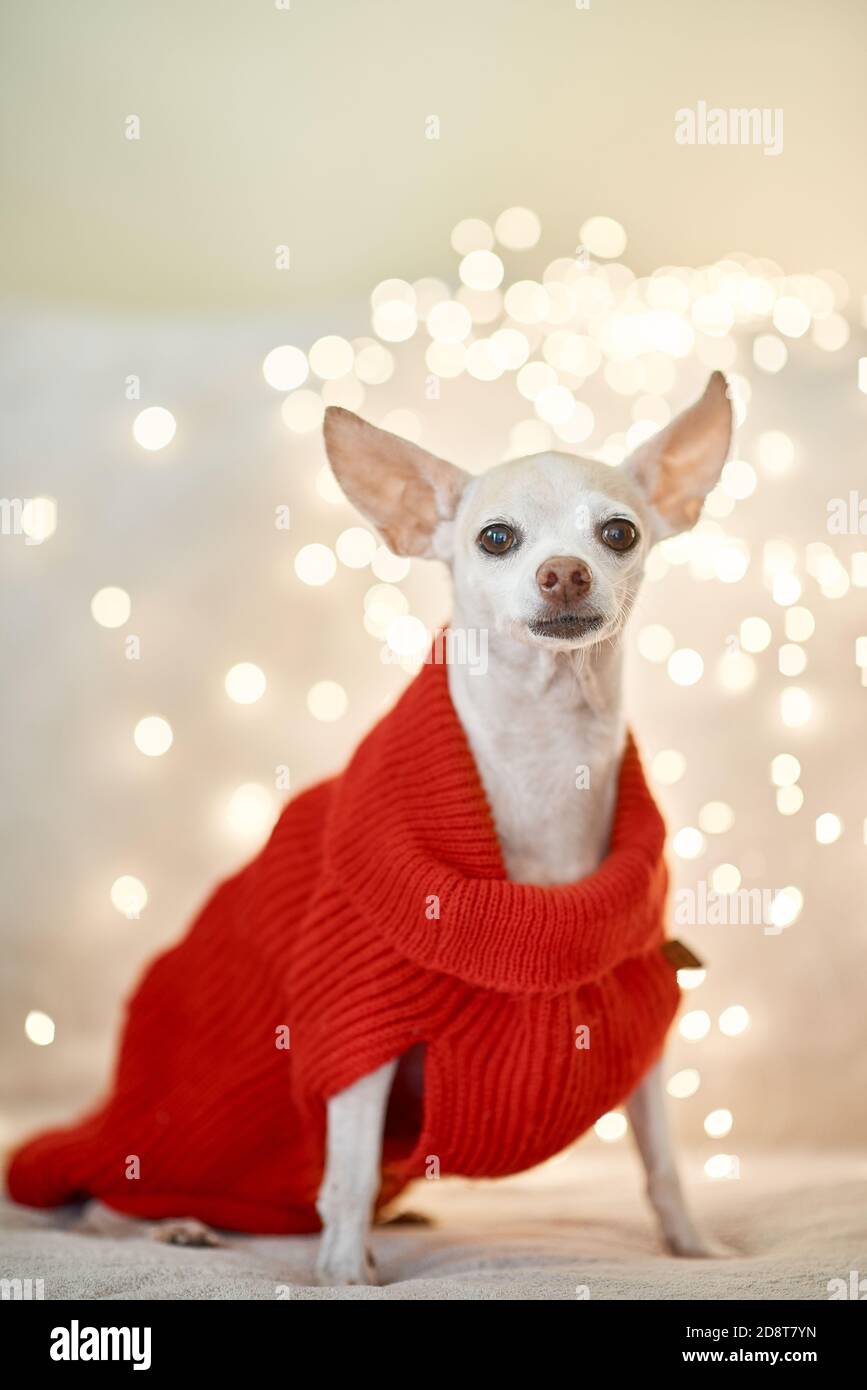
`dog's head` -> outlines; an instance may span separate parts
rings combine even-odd
[[[380,532],[387,545],[398,555],[443,559],[452,567],[457,607],[464,625],[507,632],[520,641],[557,650],[576,649],[614,636],[624,624],[638,590],[648,549],[657,541],[693,525],[727,458],[733,418],[723,375],[714,372],[702,397],[615,469],[599,462],[551,452],[505,462],[476,477],[406,441],[373,427],[345,409],[329,408],[325,417],[325,441],[331,465],[347,496]]]

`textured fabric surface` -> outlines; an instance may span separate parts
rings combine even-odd
[[[7,1180],[14,1199],[42,1207],[92,1193],[120,1210],[146,1216],[193,1216],[219,1226],[259,1233],[318,1230],[314,1203],[323,1168],[325,1099],[394,1057],[424,1047],[424,1100],[397,1086],[387,1124],[383,1197],[390,1197],[434,1160],[443,1175],[497,1176],[530,1168],[560,1151],[629,1093],[659,1054],[678,1002],[675,972],[659,951],[667,877],[662,852],[665,831],[631,741],[624,756],[610,852],[597,873],[571,886],[544,889],[508,882],[489,809],[448,692],[446,667],[427,664],[394,708],[362,743],[346,772],[290,802],[259,858],[216,891],[182,942],[152,964],[131,1003],[112,1096],[79,1126],[42,1135],[17,1152]]]
[[[67,1229],[77,1214],[71,1210],[45,1213],[7,1205],[0,1214],[3,1276],[44,1279],[45,1298],[446,1300],[576,1299],[579,1286],[593,1299],[827,1299],[829,1280],[867,1274],[867,1157],[812,1153],[743,1157],[740,1181],[704,1182],[698,1156],[683,1161],[688,1197],[705,1232],[732,1253],[713,1260],[675,1260],[663,1254],[643,1194],[637,1157],[619,1146],[599,1154],[583,1143],[577,1151],[531,1174],[489,1182],[416,1183],[401,1199],[401,1205],[433,1215],[433,1227],[376,1227],[372,1240],[381,1286],[319,1290],[312,1283],[318,1238],[229,1236],[223,1249],[189,1249],[158,1244],[136,1225],[122,1224],[113,1236],[78,1236]]]

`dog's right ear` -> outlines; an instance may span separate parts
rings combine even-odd
[[[377,529],[391,550],[397,555],[447,559],[442,532],[436,536],[441,524],[453,518],[469,474],[406,440],[373,426],[346,409],[331,406],[325,411],[324,434],[326,448],[333,471],[348,498]]]
[[[711,375],[703,396],[637,449],[624,464],[654,508],[659,522],[658,540],[693,526],[699,517],[705,498],[717,482],[727,457],[732,435],[733,415],[725,377],[718,370]]]

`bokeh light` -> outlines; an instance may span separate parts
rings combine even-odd
[[[628,1126],[625,1115],[619,1112],[609,1112],[599,1117],[594,1126],[594,1130],[598,1138],[607,1143],[617,1142],[623,1138],[627,1132]]]
[[[133,734],[134,742],[139,751],[149,757],[158,757],[166,753],[173,743],[173,733],[169,722],[160,716],[153,715],[144,717],[136,724]]]
[[[249,704],[257,702],[264,695],[267,684],[265,674],[259,666],[250,662],[243,662],[235,665],[227,672],[224,683],[226,692],[231,700],[239,704]]]
[[[371,561],[371,569],[377,578],[387,584],[396,584],[402,581],[411,571],[411,560],[406,557],[396,555],[383,545],[379,545],[376,550]]]
[[[393,354],[381,344],[369,341],[356,353],[354,367],[356,375],[361,382],[371,385],[380,385],[391,379],[395,369]]]
[[[722,863],[714,868],[710,877],[711,888],[716,893],[725,895],[737,892],[742,882],[742,874],[736,865],[729,863]]]
[[[672,838],[672,849],[678,857],[687,860],[693,860],[702,854],[705,848],[704,837],[696,827],[687,826],[680,829]]]
[[[703,1010],[692,1010],[683,1015],[679,1021],[678,1030],[683,1038],[690,1041],[698,1041],[706,1037],[710,1030],[711,1024],[710,1016]]]
[[[668,660],[667,667],[669,676],[675,684],[686,687],[696,684],[702,677],[704,665],[701,655],[695,650],[688,648],[682,648],[673,652]]]
[[[284,399],[281,409],[283,421],[292,432],[302,434],[311,432],[320,428],[324,417],[325,406],[321,396],[311,389],[303,388],[294,391]]]
[[[110,895],[113,904],[121,914],[130,919],[137,919],[148,903],[148,895],[144,884],[136,877],[129,875],[122,875],[115,880],[111,886]]]
[[[626,247],[627,239],[625,230],[619,222],[608,216],[598,215],[590,218],[583,223],[579,232],[580,243],[593,255],[605,259],[614,259],[622,255]]]
[[[656,663],[662,663],[668,660],[675,646],[675,639],[667,628],[659,624],[652,624],[644,627],[639,631],[638,640],[638,649],[642,656],[649,661]]]
[[[794,606],[789,608],[785,615],[785,633],[790,642],[799,643],[809,640],[815,631],[815,620],[812,613],[804,607]]]
[[[55,1023],[48,1014],[38,1010],[32,1010],[25,1016],[24,1027],[25,1034],[29,1041],[38,1046],[49,1046],[55,1041]]]
[[[780,708],[782,721],[788,727],[796,728],[806,724],[810,719],[812,712],[812,701],[808,692],[800,687],[791,686],[784,689],[780,696]]]
[[[817,817],[815,825],[815,834],[817,843],[824,845],[832,844],[839,839],[842,833],[842,824],[840,818],[835,814],[826,811]]]
[[[112,586],[108,586],[97,591],[91,601],[91,612],[94,619],[100,626],[107,628],[116,628],[122,626],[128,621],[131,611],[131,599],[124,589]]]
[[[801,766],[797,757],[788,753],[784,753],[774,756],[771,765],[771,780],[776,787],[785,787],[795,784],[801,776]]]
[[[704,1165],[705,1174],[711,1181],[730,1180],[737,1179],[739,1175],[739,1161],[736,1156],[722,1153],[714,1155],[707,1159]]]
[[[238,787],[231,795],[226,806],[226,818],[229,828],[238,835],[258,839],[263,838],[274,822],[276,811],[276,797],[270,789],[255,783],[246,783]]]
[[[267,383],[276,390],[289,391],[301,386],[307,379],[309,372],[307,359],[303,351],[293,345],[282,345],[271,350],[264,359],[262,370]]]
[[[753,359],[757,367],[769,373],[777,373],[785,367],[788,359],[788,350],[783,340],[775,335],[771,334],[764,334],[756,337],[753,344]]]
[[[362,527],[350,527],[341,533],[336,541],[335,548],[338,560],[349,568],[363,568],[370,564],[377,550],[377,541],[372,532]]]
[[[666,1090],[669,1096],[678,1099],[688,1099],[697,1092],[700,1086],[700,1074],[695,1068],[686,1068],[679,1071],[670,1077],[666,1085]]]
[[[541,224],[537,215],[532,211],[523,207],[512,207],[502,212],[497,218],[494,229],[497,241],[508,249],[517,250],[529,249],[536,245],[541,235]]]
[[[464,256],[476,250],[491,250],[494,244],[494,233],[489,225],[483,220],[476,218],[467,218],[460,221],[453,229],[451,235],[451,244],[453,248],[459,255]]]
[[[308,356],[311,370],[323,380],[333,380],[345,376],[352,370],[354,362],[354,351],[350,342],[338,335],[327,335],[317,340],[310,349]]]
[[[174,415],[167,408],[159,406],[152,406],[144,409],[136,416],[133,425],[133,435],[137,443],[147,451],[157,451],[167,446],[175,436],[177,426]]]
[[[459,265],[459,273],[462,283],[470,288],[484,291],[498,288],[506,271],[502,261],[494,252],[483,250],[475,250],[464,256]]]
[[[772,638],[772,630],[769,624],[763,619],[759,617],[748,617],[741,621],[739,631],[740,643],[745,652],[758,653],[768,648]]]
[[[21,511],[21,530],[31,543],[40,544],[51,537],[57,529],[58,511],[56,500],[50,497],[40,496],[27,500]]]
[[[348,707],[348,697],[342,686],[333,680],[323,680],[314,684],[307,693],[307,706],[310,713],[314,718],[322,722],[334,722],[342,718]]]
[[[294,565],[297,576],[303,583],[312,586],[320,586],[329,582],[335,575],[337,568],[337,559],[333,551],[327,546],[321,543],[311,543],[302,547],[296,555]]]
[[[720,1014],[718,1022],[720,1030],[724,1035],[732,1037],[740,1035],[750,1026],[750,1017],[746,1008],[741,1005],[733,1005],[728,1007]]]
[[[704,1123],[705,1132],[709,1137],[720,1138],[725,1136],[731,1131],[733,1124],[733,1117],[730,1110],[722,1108],[710,1112],[705,1118]]]
[[[734,825],[735,817],[732,807],[721,801],[712,801],[705,804],[699,812],[698,820],[700,828],[705,832],[711,834],[724,834]]]
[[[686,769],[686,760],[680,751],[670,749],[660,751],[654,756],[651,766],[652,774],[655,780],[663,785],[673,785],[682,779]]]

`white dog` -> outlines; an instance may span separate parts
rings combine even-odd
[[[451,569],[454,591],[453,628],[488,633],[488,670],[484,680],[474,679],[465,664],[449,665],[449,688],[491,807],[508,876],[535,885],[565,884],[595,871],[606,853],[626,730],[621,701],[622,633],[638,592],[647,553],[655,542],[693,525],[727,458],[733,420],[723,377],[715,372],[701,398],[617,468],[552,452],[504,463],[475,477],[339,408],[326,411],[325,440],[332,467],[347,495],[397,554],[443,560]],[[322,1283],[369,1282],[374,1278],[366,1241],[380,1178],[380,1152],[386,1106],[399,1059],[394,1059],[328,1101],[327,1163],[318,1205],[324,1227],[317,1273]],[[660,1064],[646,1076],[626,1105],[647,1175],[647,1191],[669,1249],[679,1256],[701,1256],[709,1253],[686,1209],[673,1159],[664,1110]],[[576,793],[574,769],[590,768],[589,787]]]
[[[439,559],[451,566],[454,590],[453,632],[484,632],[488,638],[487,668],[482,679],[459,661],[448,665],[448,691],[487,795],[506,873],[513,882],[541,886],[572,884],[597,870],[607,853],[627,732],[621,705],[622,633],[640,585],[646,554],[655,541],[693,525],[726,460],[733,422],[723,376],[715,373],[702,398],[617,468],[553,452],[505,463],[478,477],[469,474],[339,408],[326,412],[325,439],[331,464],[347,495],[397,554]],[[317,1272],[322,1283],[368,1283],[374,1278],[367,1240],[380,1186],[386,1107],[401,1057],[396,1056],[327,1100],[326,1162],[317,1205],[323,1228]],[[648,1072],[626,1105],[646,1170],[648,1193],[668,1247],[676,1255],[700,1256],[708,1253],[686,1210],[668,1139],[659,1063]],[[158,1238],[174,1243],[220,1243],[200,1221],[167,1219],[153,1229]],[[95,1202],[82,1224],[90,1230],[112,1230],[125,1218]],[[403,1057],[402,1081],[419,1081],[411,1050]],[[578,791],[574,773],[588,768],[590,781]]]

